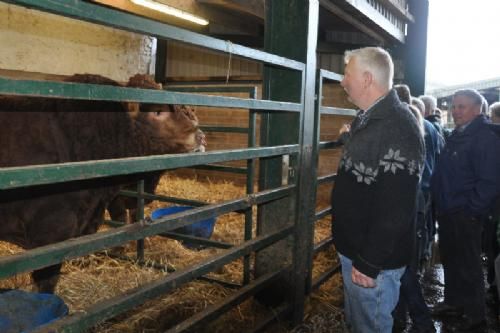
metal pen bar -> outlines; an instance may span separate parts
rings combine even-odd
[[[329,237],[319,242],[314,245],[314,249],[313,251],[315,255],[327,248],[329,246],[333,244],[333,240],[332,237]]]
[[[320,220],[325,217],[332,213],[332,208],[330,207],[316,213],[315,215],[315,219],[316,221]]]
[[[317,178],[318,185],[321,184],[327,183],[329,182],[333,182],[335,179],[337,175],[335,174],[329,174],[327,175],[321,176]]]
[[[337,265],[325,272],[319,277],[317,278],[312,282],[311,289],[314,290],[318,289],[321,285],[333,276],[339,272],[340,272],[341,266]]]
[[[143,195],[144,199],[152,200],[156,200],[160,201],[186,205],[195,206],[197,207],[200,206],[208,205],[208,203],[202,201],[189,199],[180,198],[154,194],[144,193]],[[124,196],[137,198],[140,195],[136,192],[128,190],[120,190],[119,194]]]
[[[322,141],[324,142],[320,142],[318,146],[319,149],[331,149],[341,147],[343,144],[337,141]]]
[[[209,164],[205,165],[200,165],[191,167],[194,169],[207,170],[225,172],[240,174],[247,174],[247,168],[243,167],[235,167],[223,165]]]
[[[319,75],[320,79],[325,79],[334,81],[338,81],[338,82],[342,81],[343,77],[343,75],[337,73],[322,69],[319,70]]]
[[[49,266],[60,262],[92,253],[96,251],[123,244],[128,241],[132,241],[160,234],[196,222],[228,213],[237,210],[248,208],[252,205],[271,201],[289,195],[294,188],[293,184],[276,189],[264,191],[237,199],[214,205],[199,207],[186,211],[166,216],[156,220],[151,224],[137,223],[131,224],[118,228],[67,240],[63,242],[43,246],[24,252],[0,258],[0,279],[16,274]]]
[[[197,153],[160,155],[110,160],[105,160],[31,166],[0,168],[0,190],[12,189],[34,185],[42,185],[72,181],[137,173],[172,169],[207,163],[274,156],[297,153],[299,149],[298,145],[281,145],[283,146],[266,147]]]
[[[331,115],[350,116],[356,116],[357,112],[357,110],[345,108],[331,107],[322,106],[321,105],[320,110],[321,115]]]
[[[261,290],[271,282],[276,280],[279,276],[283,274],[284,270],[281,271],[269,273],[258,278],[249,284],[246,285],[236,292],[230,295],[222,302],[209,306],[204,310],[192,316],[188,319],[168,330],[164,333],[172,333],[185,332],[186,330],[193,329],[220,316],[222,314],[243,301],[250,296]]]
[[[292,227],[287,227],[269,235],[261,236],[236,247],[230,249],[221,254],[212,257],[209,261],[185,270],[175,272],[155,281],[129,291],[123,295],[119,295],[95,304],[84,312],[76,313],[45,325],[33,331],[39,333],[46,333],[55,331],[60,332],[83,332],[97,323],[115,316],[133,308],[139,304],[166,293],[183,284],[208,273],[244,255],[266,247],[290,235],[292,231]]]
[[[199,126],[203,131],[210,132],[221,132],[236,133],[240,133],[247,134],[249,133],[249,129],[248,128],[240,127],[232,127],[226,126],[228,127],[220,126],[211,126],[205,125],[203,126]]]
[[[23,95],[35,97],[64,98],[86,100],[119,101],[137,102],[161,104],[179,104],[215,107],[242,108],[249,108],[269,111],[300,112],[301,108],[301,104],[297,103],[230,97],[203,95],[192,93],[176,92],[161,90],[135,88],[106,85],[81,83],[28,80],[22,80],[0,77],[0,94],[19,95]]]

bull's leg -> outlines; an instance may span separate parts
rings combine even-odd
[[[76,211],[77,204],[67,196],[67,200],[61,200],[62,196],[55,196],[50,198],[38,205],[36,212],[31,218],[31,222],[28,229],[28,238],[31,242],[30,248],[33,248],[66,240],[78,234],[78,228],[77,209]],[[33,281],[40,292],[53,293],[57,284],[62,264],[58,263],[41,269],[35,270],[32,274]]]
[[[54,293],[56,285],[59,279],[59,276],[62,265],[61,263],[54,265],[50,266],[37,270],[33,271],[32,276],[34,282],[37,287],[38,291],[42,293]]]
[[[110,216],[113,221],[118,221],[126,223],[128,223],[128,217],[126,204],[125,202],[126,198],[120,197],[118,196],[110,202],[107,207],[108,213],[109,211]]]

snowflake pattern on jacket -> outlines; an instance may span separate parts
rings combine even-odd
[[[379,166],[383,168],[382,172],[390,172],[395,175],[398,170],[404,171],[407,170],[409,175],[420,174],[420,168],[416,160],[409,160],[407,163],[407,158],[401,155],[400,150],[389,148],[388,151],[379,162]],[[353,163],[351,158],[346,153],[342,158],[339,166],[348,172],[352,172],[356,177],[357,182],[369,185],[375,182],[379,171],[379,169],[366,166],[362,161],[357,164]]]

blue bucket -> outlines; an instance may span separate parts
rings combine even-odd
[[[68,307],[61,298],[54,294],[34,293],[16,289],[0,292],[0,332],[30,332],[39,326],[44,325],[67,315],[68,313]]]
[[[214,217],[209,219],[203,220],[192,224],[172,230],[172,232],[183,234],[191,236],[200,237],[209,239],[213,232],[214,227],[216,220]],[[160,218],[164,216],[174,214],[195,208],[190,206],[172,206],[169,207],[157,209],[152,212],[151,216],[152,220]],[[189,242],[184,242],[184,245],[189,246]]]

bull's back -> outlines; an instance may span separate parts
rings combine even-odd
[[[0,155],[0,166],[5,167],[43,164],[63,162],[67,154],[67,149],[58,124],[54,120],[55,113],[53,111],[54,105],[54,101],[48,99],[38,98],[14,97],[4,97],[3,95],[0,99],[0,122],[2,126],[0,133],[0,140],[1,144]]]

